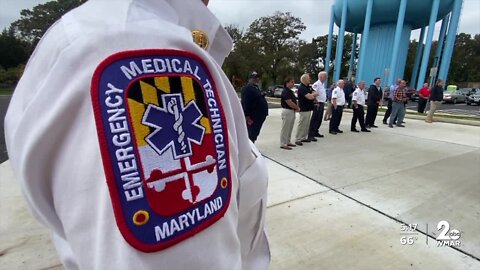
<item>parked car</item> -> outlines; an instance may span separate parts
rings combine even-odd
[[[448,103],[452,103],[454,104],[462,102],[466,102],[466,96],[459,91],[457,90],[453,90],[455,91],[444,91],[443,96],[443,102]]]
[[[282,94],[283,90],[284,89],[282,85],[276,85],[274,89],[274,91],[273,96],[276,97],[280,98]]]
[[[469,96],[467,97],[466,104],[468,105],[475,104],[480,105],[480,89],[476,89],[476,91]]]
[[[298,97],[298,89],[300,85],[301,84],[295,83],[293,87],[292,86],[292,91],[293,91],[295,96]]]
[[[269,97],[273,97],[274,96],[274,92],[276,87],[275,85],[271,86],[270,86],[266,89],[268,90],[262,91],[262,95],[263,94]]]
[[[476,91],[474,90],[476,89],[470,88],[461,88],[457,91],[459,91],[465,95],[465,96],[469,96]]]
[[[418,101],[419,99],[419,95],[417,91],[414,91],[416,92],[412,94],[410,98],[411,101]]]
[[[444,89],[447,91],[453,91],[458,90],[458,86],[456,85],[446,85],[448,86]]]

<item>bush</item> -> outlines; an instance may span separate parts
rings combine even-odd
[[[0,85],[4,86],[5,87],[12,86],[16,85],[20,78],[22,74],[24,69],[24,65],[23,64],[16,67],[5,69],[4,68],[0,66]]]

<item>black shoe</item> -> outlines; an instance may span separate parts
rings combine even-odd
[[[312,141],[309,139],[303,139],[305,140],[301,140],[301,142],[309,143]]]
[[[398,127],[405,127],[405,126],[401,124],[399,125],[395,125]]]
[[[315,135],[313,136],[315,137],[322,138],[325,136],[321,134],[317,134]]]
[[[351,129],[351,132],[360,132],[356,129]]]
[[[334,131],[330,131],[329,133],[333,135],[336,135],[338,133]]]
[[[393,128],[393,125],[389,125],[391,124],[387,125],[391,128]]]
[[[371,132],[371,131],[367,129],[363,129],[360,131],[365,132]]]
[[[308,138],[309,141],[317,142],[318,140],[316,138],[312,137],[313,138]]]
[[[379,127],[375,125],[371,125],[372,128],[377,128]]]
[[[389,124],[385,121],[383,121],[383,124],[385,125]]]
[[[339,133],[343,133],[343,131],[342,130],[338,130],[335,132]]]
[[[371,126],[369,125],[364,126],[367,128],[371,128]]]
[[[302,146],[304,144],[301,142],[295,142],[296,145]]]

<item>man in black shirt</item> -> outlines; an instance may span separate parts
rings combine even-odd
[[[303,141],[304,142],[318,141],[315,137],[308,139],[308,135],[310,122],[311,114],[314,108],[314,100],[318,94],[310,88],[310,78],[309,74],[303,74],[301,77],[301,83],[298,89],[298,104],[300,108],[298,126],[296,136],[296,145],[303,145]]]
[[[443,80],[439,79],[436,83],[436,84],[432,89],[430,95],[430,108],[429,110],[425,121],[428,123],[432,123],[433,121],[433,116],[435,111],[439,108],[442,103],[443,99],[443,88],[445,83]]]
[[[297,145],[291,143],[291,137],[294,124],[295,120],[295,112],[298,112],[300,110],[297,104],[297,99],[291,89],[294,85],[294,79],[290,77],[287,77],[284,82],[284,89],[281,95],[281,99],[282,115],[281,113],[282,121],[282,126],[280,136],[280,147],[283,149],[290,150]]]
[[[383,95],[380,85],[381,85],[381,80],[378,76],[374,80],[374,84],[371,85],[368,91],[367,102],[367,112],[365,122],[367,128],[376,128],[379,127],[375,125],[375,121],[377,114],[379,105],[382,103]]]
[[[353,81],[348,80],[348,78],[344,78],[345,84],[344,88],[343,88],[347,105],[348,108],[351,108],[352,100],[352,95],[355,90],[355,85]]]
[[[257,72],[253,71],[249,73],[249,83],[245,85],[242,89],[241,94],[241,102],[246,120],[248,132],[249,137],[252,142],[256,141],[259,134],[264,121],[268,115],[268,104],[265,98],[262,94],[258,86],[260,78]]]

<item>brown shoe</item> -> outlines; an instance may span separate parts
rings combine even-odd
[[[280,148],[287,150],[292,150],[292,148],[286,145],[284,146],[280,146]]]
[[[288,143],[287,146],[294,147],[296,147],[296,145],[291,143]]]

